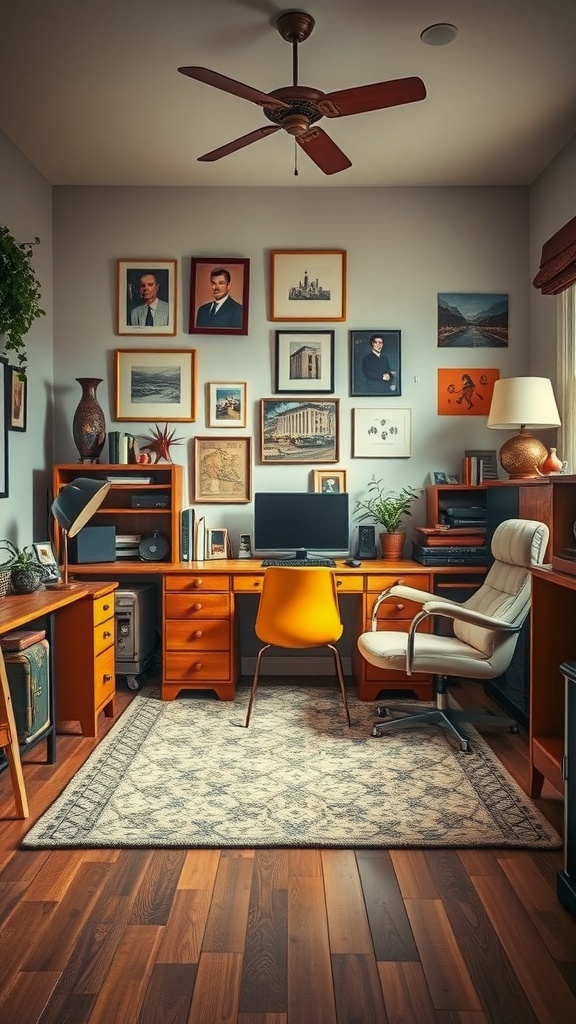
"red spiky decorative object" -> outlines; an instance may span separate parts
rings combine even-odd
[[[184,439],[174,437],[175,429],[169,431],[167,422],[162,430],[157,423],[151,431],[151,435],[145,438],[146,443],[140,446],[140,451],[150,451],[155,457],[155,463],[157,463],[162,459],[170,463],[174,462],[173,461],[170,454],[170,446],[180,444]]]

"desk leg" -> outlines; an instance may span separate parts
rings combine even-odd
[[[47,636],[49,644],[49,678],[48,682],[49,688],[49,716],[51,725],[50,730],[47,736],[47,763],[52,764],[56,763],[57,758],[56,743],[56,701],[55,697],[56,675],[54,614],[48,615],[47,632]]]
[[[28,803],[25,787],[15,720],[12,702],[3,654],[0,647],[0,740],[4,747],[11,778],[17,812],[19,817],[26,819],[29,815]]]

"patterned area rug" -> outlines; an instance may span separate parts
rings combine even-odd
[[[249,730],[242,728],[249,689],[241,688],[233,704],[195,693],[183,694],[174,702],[162,702],[154,688],[137,696],[57,800],[22,841],[23,848],[104,847],[414,847],[504,847],[552,849],[560,847],[562,841],[473,728],[466,727],[473,742],[473,753],[461,753],[439,728],[404,729],[381,739],[370,737],[375,708],[349,695],[353,729],[346,728],[339,692],[330,688],[261,684]]]

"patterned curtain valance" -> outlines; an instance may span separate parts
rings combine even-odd
[[[540,269],[533,282],[534,286],[542,291],[542,294],[558,294],[564,291],[576,283],[576,216],[557,231],[553,236],[543,244]]]

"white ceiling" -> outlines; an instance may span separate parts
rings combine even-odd
[[[302,8],[317,20],[312,36],[299,47],[300,83],[327,92],[401,77],[420,76],[427,88],[427,99],[417,103],[320,122],[353,163],[351,169],[325,176],[302,151],[298,153],[299,178],[294,178],[294,142],[283,130],[215,163],[197,163],[197,156],[270,123],[256,105],[178,74],[180,65],[202,65],[265,92],[292,84],[292,47],[278,35],[274,19],[291,4],[273,0],[5,0],[0,21],[0,127],[52,184],[199,186],[450,186],[530,184],[576,131],[576,0],[303,0]],[[452,22],[460,30],[455,42],[445,47],[423,45],[421,31],[437,22]]]

